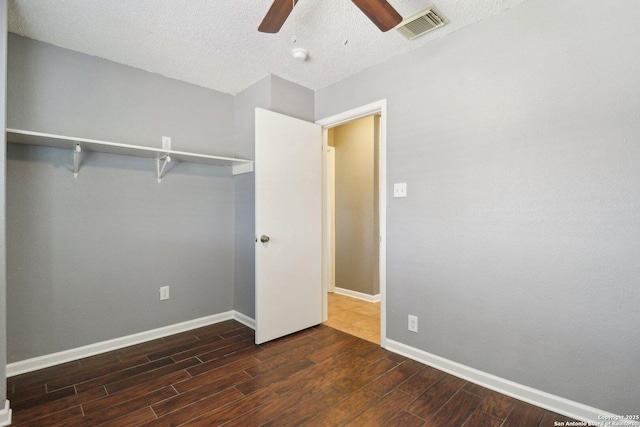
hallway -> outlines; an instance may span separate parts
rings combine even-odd
[[[372,303],[366,301],[335,293],[328,293],[328,320],[323,324],[325,325],[358,337],[380,345],[380,302]]]

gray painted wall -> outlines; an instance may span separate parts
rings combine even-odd
[[[271,75],[271,111],[287,115],[307,121],[314,121],[314,91],[274,75]]]
[[[640,3],[620,0],[608,2],[565,0],[553,2],[552,14],[543,0],[530,0],[508,11],[316,92],[316,116],[321,119],[385,97],[388,101],[388,195],[394,182],[408,182],[407,199],[388,199],[387,237],[387,337],[477,369],[598,408],[620,414],[638,414],[640,390],[640,291],[640,143],[640,31],[636,17],[640,15]],[[419,317],[419,334],[407,332],[407,314]]]
[[[0,259],[0,409],[4,408],[7,395],[6,382],[7,345],[6,338],[7,329],[6,324],[6,310],[7,306],[6,301],[6,135],[3,131],[0,140]],[[8,29],[7,20],[7,4],[6,0],[0,0],[0,129],[6,129],[6,68],[7,46],[7,33]]]
[[[9,34],[9,50],[8,123],[12,127],[62,135],[67,135],[147,146],[160,147],[162,135],[171,136],[173,149],[225,156],[233,155],[233,100],[232,96],[137,69],[33,40]]]
[[[8,361],[12,362],[227,311],[233,309],[234,257],[234,181],[227,168],[173,162],[161,184],[156,183],[154,160],[95,153],[84,153],[79,177],[75,180],[71,172],[72,153],[58,149],[8,145],[7,213],[8,305]],[[174,149],[199,150],[208,153],[233,154],[233,97],[93,57],[11,35],[9,39],[8,126],[32,130],[159,146],[162,134],[172,136]],[[159,302],[159,286],[171,285],[171,300]]]
[[[235,96],[234,101],[236,156],[251,159],[255,157],[255,108],[262,108],[310,121],[314,120],[314,91],[270,74]],[[234,309],[252,318],[255,317],[255,179],[254,173],[235,177],[235,231],[236,235],[235,264],[235,282]]]
[[[242,174],[236,177],[234,190],[235,194],[235,278],[234,309],[251,318],[255,318],[255,174]],[[271,76],[267,76],[235,96],[234,103],[235,118],[236,156],[251,159],[255,159],[255,107],[269,109],[271,105]]]
[[[375,171],[376,158],[375,141],[375,116],[370,116],[330,129],[330,145],[335,147],[335,281],[337,287],[372,295],[379,294],[379,285],[376,273],[378,269],[378,229],[376,221],[376,197],[377,189]]]
[[[74,180],[70,171],[72,157],[69,151],[37,147],[9,146],[8,219],[9,301],[8,322],[8,345],[9,363],[233,309],[254,317],[254,174],[232,177],[226,168],[172,163],[161,185],[155,182],[155,162],[143,159],[92,153],[84,154],[79,178]],[[271,75],[235,97],[11,34],[9,38],[9,60],[8,127],[159,147],[162,135],[172,136],[173,149],[254,158],[254,107],[263,107],[310,120],[314,117],[313,91]],[[172,298],[165,303],[158,300],[158,288],[170,284]]]

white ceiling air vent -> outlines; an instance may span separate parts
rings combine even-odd
[[[410,40],[436,29],[449,23],[449,20],[433,6],[428,6],[428,7],[405,19],[394,28],[405,37]]]

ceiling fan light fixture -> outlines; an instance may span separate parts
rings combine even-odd
[[[303,48],[295,48],[291,50],[292,57],[302,62],[306,61],[309,55],[309,51]]]

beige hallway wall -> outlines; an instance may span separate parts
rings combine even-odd
[[[336,246],[335,267],[336,287],[343,288],[371,295],[379,294],[378,265],[378,236],[377,196],[378,192],[376,136],[377,117],[369,116],[329,130],[329,144],[335,147],[335,176],[336,180],[335,199],[335,240]]]

